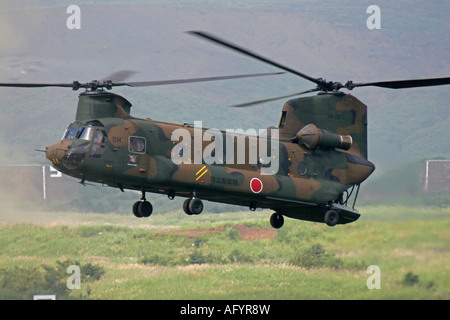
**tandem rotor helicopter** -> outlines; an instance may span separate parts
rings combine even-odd
[[[125,74],[115,73],[110,79],[83,83],[0,83],[2,87],[34,88],[39,87],[66,87],[74,90],[85,89],[79,96],[75,120],[69,125],[60,141],[46,148],[46,157],[51,166],[65,174],[86,181],[101,183],[122,190],[139,190],[143,196],[131,207],[135,217],[149,217],[154,209],[145,196],[147,192],[165,194],[171,199],[177,196],[186,197],[183,207],[186,214],[201,214],[204,200],[246,206],[253,210],[257,208],[269,208],[275,211],[269,219],[273,228],[282,228],[285,216],[296,219],[323,222],[330,226],[349,223],[358,219],[360,215],[355,206],[360,184],[370,176],[376,167],[367,158],[367,106],[352,95],[342,93],[340,89],[352,90],[357,87],[372,86],[394,89],[442,85],[450,84],[450,77],[361,83],[348,82],[344,84],[311,77],[208,33],[190,30],[188,33],[274,66],[284,71],[280,72],[161,81],[121,82]],[[284,103],[278,127],[265,135],[256,136],[240,132],[231,134],[220,130],[213,131],[190,124],[179,124],[136,118],[130,115],[131,103],[121,96],[107,91],[117,86],[137,87],[232,79],[259,76],[275,75],[286,72],[314,82],[317,86],[309,90],[234,106],[240,107],[317,92],[317,95],[291,99]],[[349,197],[355,192],[352,202]]]

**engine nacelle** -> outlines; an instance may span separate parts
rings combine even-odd
[[[333,133],[317,128],[317,126],[313,124],[308,124],[298,131],[293,141],[295,141],[309,150],[313,150],[317,147],[328,148],[337,148],[345,150],[349,150],[352,145],[352,137],[349,135],[340,135]]]

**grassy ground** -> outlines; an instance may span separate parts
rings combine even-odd
[[[331,228],[323,224],[286,219],[284,227],[278,230],[272,229],[268,222],[270,211],[241,212],[188,216],[180,212],[156,215],[144,220],[116,214],[86,214],[47,212],[19,213],[12,215],[5,211],[0,214],[0,280],[0,298],[29,299],[35,294],[48,294],[57,292],[57,298],[122,299],[390,299],[450,299],[450,208],[377,207],[361,208],[362,217],[357,222]],[[81,289],[68,290],[65,285],[69,276],[64,269],[73,264],[81,266]],[[379,267],[381,288],[370,290],[366,284],[371,274],[366,271],[371,264]]]

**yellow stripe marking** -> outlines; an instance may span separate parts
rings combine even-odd
[[[200,179],[207,171],[208,173],[208,168],[207,170],[206,165],[204,165],[198,172],[197,170],[196,176],[199,175],[196,179],[196,181]]]
[[[196,178],[196,181],[201,178],[204,174],[208,172],[207,168],[201,175]]]
[[[205,165],[195,174],[198,175],[204,168],[205,170],[206,165]]]

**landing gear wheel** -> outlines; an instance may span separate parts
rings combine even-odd
[[[284,219],[283,215],[280,214],[275,212],[275,213],[272,214],[270,218],[270,223],[273,228],[278,229],[282,227],[284,223]]]
[[[140,214],[138,210],[139,206],[140,205],[142,201],[138,201],[134,203],[132,209],[133,214],[138,218],[142,218],[142,216]]]
[[[134,203],[132,210],[134,215],[139,218],[145,217],[149,217],[152,213],[153,208],[150,202],[141,200]]]
[[[197,198],[192,198],[194,199],[191,199],[188,205],[189,210],[192,214],[197,215],[201,213],[203,209],[203,205],[202,200],[201,200]]]
[[[142,201],[139,206],[138,209],[139,214],[143,217],[148,217],[152,214],[153,208],[150,202],[146,201]]]
[[[203,203],[201,199],[195,198],[189,198],[191,199],[186,199],[183,204],[183,209],[186,214],[191,215],[197,215],[201,213],[203,209]]]
[[[327,225],[331,227],[336,225],[338,223],[339,219],[339,214],[334,210],[329,210],[325,213],[324,218],[324,220]]]
[[[183,209],[186,214],[190,215],[194,214],[190,211],[189,206],[191,199],[186,199],[183,204]]]

